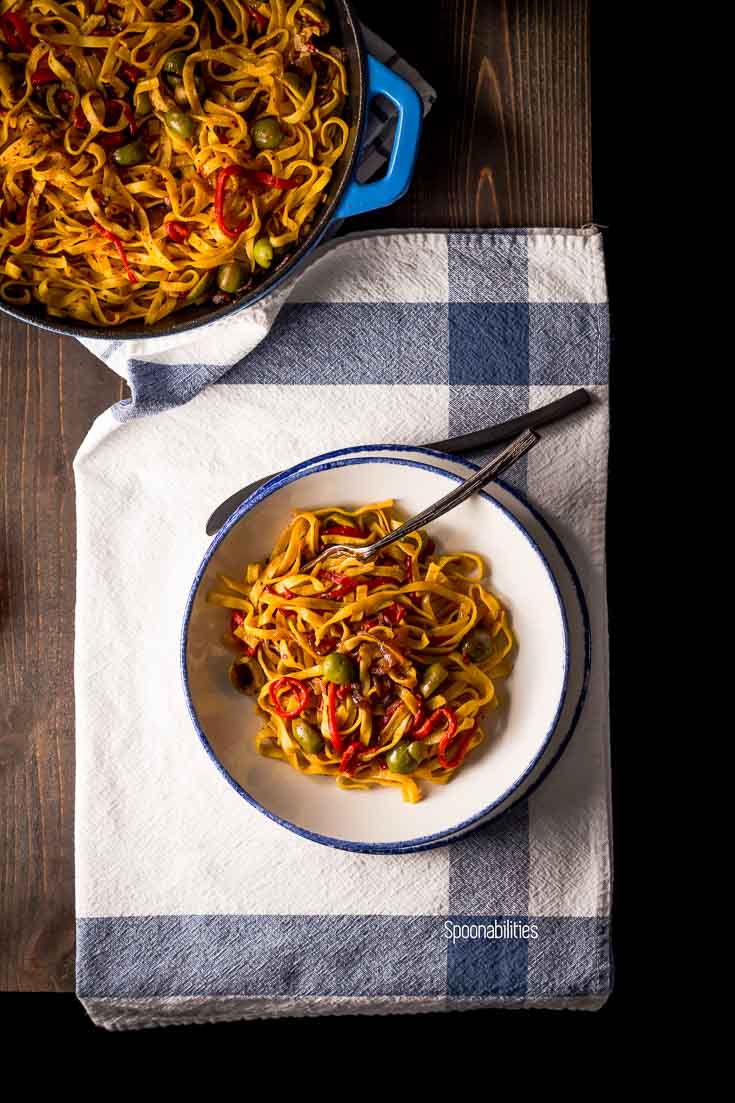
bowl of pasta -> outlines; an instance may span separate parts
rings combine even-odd
[[[186,605],[181,638],[181,672],[188,711],[206,753],[244,801],[290,830],[324,845],[365,852],[402,853],[441,845],[483,823],[511,805],[550,748],[567,697],[570,650],[566,611],[557,581],[541,548],[514,513],[491,493],[479,492],[430,526],[391,544],[372,560],[350,555],[350,547],[374,542],[447,492],[461,477],[427,457],[366,451],[328,456],[288,470],[258,489],[231,517],[212,542],[196,574]],[[341,547],[310,569],[310,560],[333,544]]]
[[[258,301],[298,268],[334,221],[393,203],[409,188],[423,119],[420,98],[410,85],[364,50],[360,26],[349,0],[144,0],[58,0],[9,0],[0,18],[0,310],[26,322],[64,334],[122,340],[174,335],[223,318]],[[366,138],[367,106],[378,95],[388,98],[396,112],[395,138],[385,177],[369,183],[357,182],[356,170]]]

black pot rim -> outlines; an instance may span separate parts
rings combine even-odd
[[[357,107],[352,148],[343,166],[342,178],[329,202],[325,205],[310,232],[283,266],[278,268],[251,292],[242,296],[234,302],[213,308],[193,319],[176,322],[176,312],[161,320],[161,329],[156,328],[159,324],[135,330],[87,325],[31,315],[24,308],[0,301],[0,311],[26,324],[45,331],[87,340],[100,339],[110,343],[171,337],[204,328],[251,307],[292,276],[322,239],[333,220],[335,212],[354,175],[363,140],[367,103],[365,52],[359,20],[355,14],[351,0],[331,0],[342,9],[345,23],[351,36],[348,48],[355,48],[357,76]]]

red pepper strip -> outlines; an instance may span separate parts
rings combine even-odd
[[[121,104],[122,111],[128,123],[129,128],[133,137],[135,136],[138,130],[138,125],[133,111],[129,104],[124,101],[119,101]]]
[[[340,701],[344,701],[351,692],[351,685],[345,685],[340,687],[337,691],[337,696]]]
[[[356,527],[335,525],[322,530],[321,533],[322,536],[334,536],[352,537],[360,539],[365,539],[365,533],[360,529]]]
[[[335,585],[329,590],[324,592],[323,596],[333,599],[342,597],[352,592],[357,588],[358,580],[336,572],[320,572],[319,576],[320,580],[329,580]]]
[[[279,592],[271,584],[264,587],[262,592],[276,596],[292,599],[297,595],[292,591],[284,586],[281,592]]]
[[[447,746],[456,732],[457,728],[457,722],[456,717],[452,709],[447,706],[444,706],[434,711],[428,719],[416,730],[412,732],[414,740],[421,740],[425,738],[435,729],[442,718],[445,718],[447,722],[447,729],[442,737],[441,744]]]
[[[250,224],[250,218],[242,221],[233,228],[228,227],[225,221],[224,208],[226,183],[231,176],[238,177],[242,176],[244,170],[238,165],[231,164],[220,170],[217,179],[215,191],[215,216],[219,227],[230,239],[236,239]]]
[[[113,150],[119,147],[125,143],[126,139],[125,135],[123,131],[117,131],[102,134],[97,136],[95,140],[100,146],[106,150]]]
[[[0,18],[0,27],[6,42],[10,49],[18,51],[22,48],[22,43],[14,31],[10,18],[10,14],[3,14]]]
[[[136,82],[141,75],[139,70],[131,64],[125,64],[120,67],[120,70],[127,79],[132,82]]]
[[[7,43],[12,50],[19,50],[23,47],[30,52],[38,43],[38,39],[31,34],[29,23],[19,14],[14,12],[4,14],[0,20],[0,25]]]
[[[275,680],[269,687],[269,695],[277,715],[284,719],[291,719],[300,715],[306,707],[309,699],[309,692],[307,687],[301,682],[293,678],[285,676]],[[290,688],[297,698],[297,704],[295,708],[289,711],[282,708],[277,695],[284,687]]]
[[[340,734],[337,726],[336,709],[336,683],[330,682],[328,687],[327,708],[328,727],[331,740],[335,753],[340,755],[344,753],[344,748]]]
[[[398,602],[394,602],[381,612],[383,616],[390,626],[395,626],[401,622],[406,616],[406,608]]]
[[[36,70],[31,76],[31,84],[35,87],[49,83],[57,82],[59,79],[48,65],[49,53],[47,52],[42,57]]]
[[[367,585],[368,591],[386,583],[383,577],[371,578],[366,578],[362,576],[351,577],[334,572],[320,572],[319,579],[328,579],[335,583],[335,587],[324,592],[323,596],[332,599],[340,598],[354,591],[359,585]]]
[[[419,709],[409,730],[410,732],[414,732],[417,729],[423,724],[425,717],[425,712],[422,704],[420,704]]]
[[[88,121],[81,106],[75,108],[73,115],[73,122],[75,127],[79,129],[84,129],[88,128]]]
[[[165,223],[167,236],[176,243],[182,243],[186,241],[190,232],[189,227],[183,223],[175,221],[169,221]]]
[[[359,754],[362,749],[362,743],[358,741],[350,744],[344,752],[341,759],[339,767],[339,772],[347,774],[351,776],[359,764]]]
[[[133,284],[138,282],[137,278],[131,270],[125,250],[121,241],[116,235],[99,224],[95,222],[94,226],[103,236],[114,244],[116,249],[125,268],[128,280]]]
[[[259,31],[262,32],[266,30],[269,24],[269,20],[265,17],[256,9],[255,9],[250,5],[246,3],[245,7],[253,19]]]
[[[266,187],[281,190],[291,190],[300,186],[303,181],[296,179],[289,179],[275,176],[264,171],[252,170],[247,170],[244,174],[249,179]]]
[[[345,596],[355,591],[357,587],[357,581],[354,579],[346,578],[332,589],[328,591],[323,595],[332,599],[337,599]]]
[[[446,752],[451,742],[454,733],[448,731],[441,739],[438,750],[438,761],[441,767],[445,769],[455,769],[460,766],[467,752],[472,737],[476,730],[477,725],[475,724],[458,740],[456,753],[451,761],[446,758]]]

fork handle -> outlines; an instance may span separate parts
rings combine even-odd
[[[434,504],[370,546],[369,553],[370,559],[384,548],[434,521],[470,497],[489,482],[497,478],[529,451],[541,438],[531,430],[525,430],[492,460]]]
[[[579,388],[543,406],[535,408],[507,421],[466,434],[424,446],[439,451],[455,454],[486,448],[503,443],[526,429],[537,429],[571,414],[583,408],[590,403],[590,396],[584,388]]]

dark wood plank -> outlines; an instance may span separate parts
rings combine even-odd
[[[581,226],[592,219],[588,0],[459,0],[420,4],[400,4],[393,0],[372,0],[357,5],[366,23],[388,40],[437,89],[438,99],[426,121],[414,184],[409,194],[395,206],[349,222],[350,229],[398,226],[443,227]]]
[[[35,990],[73,989],[74,914],[73,905],[73,632],[75,548],[72,460],[93,418],[121,394],[121,382],[76,343],[2,319],[0,327],[0,665],[0,989]]]
[[[94,418],[124,393],[121,382],[75,342],[30,330],[2,316],[0,320],[0,810],[0,989],[37,991],[73,989],[73,678],[74,526],[72,459]],[[424,0],[419,6],[388,0],[365,0],[357,5],[367,22],[428,77],[440,95],[426,125],[414,186],[400,204],[350,223],[352,229],[395,226],[480,226],[579,225],[591,220],[588,0]]]

